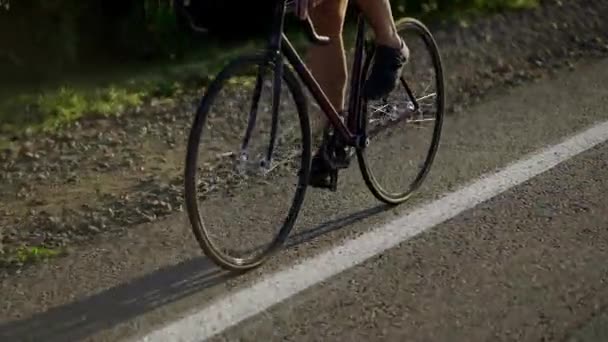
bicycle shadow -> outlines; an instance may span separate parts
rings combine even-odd
[[[71,341],[80,340],[129,320],[160,307],[179,300],[223,282],[236,275],[221,270],[205,257],[199,257],[160,270],[92,296],[47,311],[25,319],[0,324],[0,341]],[[287,242],[288,249],[330,232],[337,230],[384,211],[391,207],[380,205],[364,210],[355,212],[321,224],[296,234]]]

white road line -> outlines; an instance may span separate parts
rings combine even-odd
[[[608,121],[598,124],[556,145],[542,149],[521,160],[511,164],[500,171],[483,177],[437,200],[418,207],[393,221],[321,254],[302,261],[296,265],[270,275],[248,287],[226,295],[199,311],[159,329],[140,339],[140,341],[202,341],[219,333],[318,283],[323,281],[407,240],[517,185],[522,183],[599,144],[608,140]]]

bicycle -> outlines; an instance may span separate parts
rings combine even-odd
[[[228,63],[210,84],[198,106],[188,139],[185,173],[185,197],[188,216],[198,243],[208,257],[221,267],[233,271],[244,271],[257,267],[284,245],[297,219],[309,184],[312,142],[307,99],[302,89],[302,82],[331,124],[331,130],[324,135],[328,142],[324,155],[331,166],[331,190],[336,192],[339,172],[348,167],[352,156],[356,154],[360,170],[367,186],[377,199],[391,205],[403,203],[420,187],[430,170],[439,146],[445,105],[443,70],[438,47],[430,31],[418,19],[404,18],[397,21],[398,30],[411,33],[420,38],[430,57],[435,76],[431,81],[436,89],[434,93],[417,97],[405,76],[401,76],[399,99],[404,98],[405,104],[401,107],[388,102],[388,97],[374,105],[360,96],[364,82],[374,56],[374,45],[367,35],[363,16],[355,6],[357,24],[354,57],[350,73],[350,87],[347,116],[343,119],[330,102],[284,32],[285,16],[293,12],[294,0],[276,0],[272,29],[265,51],[256,54],[241,56]],[[251,248],[259,250],[259,254],[251,257],[231,256],[212,241],[212,235],[200,212],[206,204],[214,214],[206,215],[205,220],[217,219],[223,223],[223,219],[216,218],[218,212],[231,209],[235,211],[231,218],[245,212],[233,201],[229,207],[224,204],[230,194],[220,199],[218,203],[211,201],[209,196],[219,189],[222,181],[227,184],[231,182],[250,192],[242,196],[257,200],[265,200],[264,193],[233,180],[220,180],[222,172],[242,176],[241,180],[258,174],[267,175],[273,170],[282,167],[283,172],[297,171],[295,190],[288,209],[267,247],[260,249],[257,245]],[[406,122],[416,125],[431,123],[432,138],[429,147],[425,150],[422,165],[404,190],[391,191],[382,186],[379,180],[382,170],[372,168],[371,157],[367,152],[374,139],[386,128]],[[231,131],[245,130],[243,137],[237,139],[230,133],[213,133],[212,128],[222,124],[222,110],[216,117],[211,114],[214,102],[222,91],[228,92],[227,109],[238,107],[239,88],[240,84],[253,91],[251,106],[236,111],[249,111],[242,128]],[[252,132],[260,126],[260,100],[265,85],[271,87],[270,126],[267,143],[258,153],[259,159],[251,158],[250,147]],[[294,101],[301,139],[297,149],[294,142],[278,135],[282,115],[289,110],[281,110],[284,89]],[[313,44],[328,44],[329,38],[318,35],[311,20],[302,21],[309,39]],[[215,159],[235,162],[235,167],[222,169],[223,162],[209,163],[199,168],[198,161],[201,151],[210,157],[216,151]],[[217,153],[222,150],[213,138],[227,140],[233,138],[241,146],[238,152]],[[256,239],[237,234],[233,238],[239,246]],[[435,117],[430,117],[427,109],[429,99],[437,106]],[[289,155],[287,165],[275,163],[276,155]],[[287,202],[284,190],[274,202],[274,207]],[[200,147],[204,136],[213,136],[206,149]],[[254,69],[237,78],[237,72],[247,66]],[[278,142],[291,141],[282,151],[278,147]],[[260,213],[261,220],[266,221],[273,215]],[[252,234],[261,225],[252,225],[247,228]],[[211,181],[205,182],[201,177],[206,171]],[[371,128],[371,124],[379,122],[387,125]],[[277,183],[276,187],[285,188],[289,183]],[[378,113],[388,116],[378,119],[373,116]],[[223,226],[219,234],[228,235]],[[197,194],[202,187],[206,195]],[[201,30],[192,23],[194,29]]]

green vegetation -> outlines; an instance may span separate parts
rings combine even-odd
[[[35,261],[45,259],[59,255],[61,252],[57,250],[53,249],[46,248],[40,247],[24,247],[17,250],[15,254],[17,261],[21,263],[25,263],[31,261]]]
[[[21,95],[8,99],[0,105],[0,118],[1,122],[0,131],[6,134],[11,133],[17,133],[25,129],[47,131],[57,129],[86,115],[100,115],[105,116],[118,115],[128,108],[140,106],[143,102],[143,92],[110,86],[84,90],[68,87],[62,87],[58,89],[51,89],[37,94]],[[19,115],[10,115],[17,112]]]
[[[74,0],[59,0],[48,2],[29,0],[9,1],[0,1],[0,73],[4,75],[0,89],[0,136],[19,133],[27,128],[53,130],[84,116],[93,115],[111,116],[118,115],[126,109],[141,106],[150,97],[169,97],[178,95],[187,87],[200,87],[231,57],[256,45],[252,40],[245,44],[221,44],[212,38],[196,39],[181,33],[169,0],[92,0],[85,2]],[[538,4],[539,0],[392,0],[396,16],[409,15],[420,17],[427,21],[446,20],[464,20],[470,16],[507,9],[530,7]]]
[[[40,247],[22,247],[16,250],[3,253],[0,249],[0,267],[25,265],[50,259],[64,254],[64,251],[59,250]]]
[[[540,0],[392,0],[391,2],[399,15],[406,14],[420,16],[425,19],[441,18],[446,19],[451,19],[474,14],[489,13],[509,9],[531,8],[538,5]]]
[[[255,41],[229,49],[223,49],[218,46],[208,50],[212,57],[202,61],[183,61],[179,63],[158,63],[153,65],[120,67],[108,72],[91,72],[101,74],[96,76],[82,75],[44,84],[33,89],[25,87],[17,91],[10,86],[0,90],[0,146],[3,139],[26,130],[30,132],[56,130],[84,116],[112,116],[121,115],[125,110],[141,106],[151,98],[164,99],[182,95],[186,90],[194,91],[199,90],[208,83],[210,75],[220,68],[225,62],[245,50],[252,50],[255,46]]]

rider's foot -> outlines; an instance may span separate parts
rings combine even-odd
[[[333,149],[333,155],[331,163],[327,161],[324,152],[326,147],[322,146],[313,157],[312,159],[309,185],[313,187],[331,189],[335,190],[335,180],[332,182],[332,173],[336,172],[340,169],[344,169],[348,167],[350,163],[350,160],[354,152],[352,149],[342,148]]]
[[[331,184],[331,168],[327,162],[323,157],[319,151],[312,157],[310,176],[309,185],[316,188],[330,188]]]
[[[377,100],[391,93],[397,85],[401,75],[403,67],[406,63],[409,57],[409,50],[405,43],[401,39],[401,48],[396,48],[384,45],[377,45],[373,64],[370,75],[365,84],[364,93],[365,97],[370,100]]]

